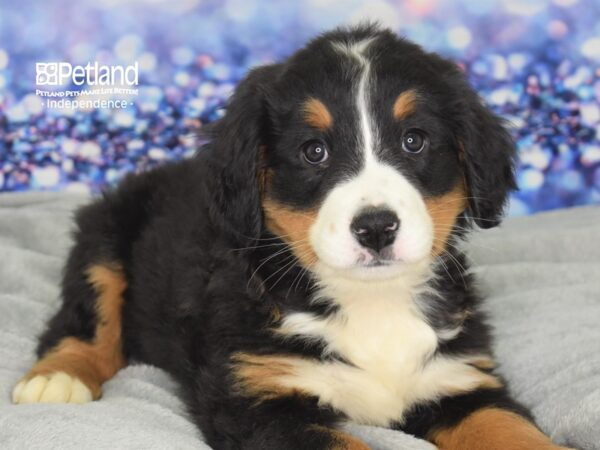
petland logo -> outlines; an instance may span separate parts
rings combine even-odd
[[[116,65],[101,65],[97,62],[89,62],[85,65],[73,65],[67,62],[36,62],[36,95],[47,99],[45,106],[55,109],[81,109],[85,110],[102,109],[122,109],[134,105],[130,101],[123,99],[123,96],[138,96],[138,62],[128,66]],[[49,87],[42,90],[38,87]],[[70,88],[76,85],[76,89]],[[59,89],[64,86],[64,90]]]
[[[52,86],[68,84],[70,82],[78,86],[86,84],[92,86],[96,85],[103,86],[124,85],[137,86],[138,82],[138,63],[126,67],[119,65],[110,66],[104,65],[99,65],[97,61],[93,63],[88,62],[85,66],[79,65],[73,65],[67,62],[58,62],[36,63],[36,84]]]

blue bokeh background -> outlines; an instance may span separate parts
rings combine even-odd
[[[600,3],[596,0],[405,0],[307,0],[303,1],[195,0],[37,0],[0,0],[0,191],[45,190],[97,191],[117,181],[126,173],[190,155],[198,143],[195,137],[203,125],[221,116],[225,100],[249,68],[287,56],[316,34],[333,26],[374,19],[426,47],[455,59],[490,106],[510,122],[520,155],[518,176],[520,191],[511,198],[512,215],[581,204],[600,203]],[[35,94],[35,62],[65,61],[81,65],[93,60],[105,64],[140,64],[139,95],[124,110],[49,110]]]

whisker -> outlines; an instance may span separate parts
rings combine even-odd
[[[443,257],[441,256],[446,254],[459,270],[459,276],[460,274],[462,280],[465,287],[466,289],[466,282],[464,278],[463,273],[467,271],[466,270],[462,265],[451,253],[444,249],[442,249],[442,253],[437,257],[439,258]],[[448,274],[452,279],[453,283],[454,282],[456,281],[450,276],[449,272]],[[440,261],[442,261],[441,258]]]
[[[501,251],[500,250],[491,246],[482,244],[483,243],[476,242],[472,240],[468,241],[468,244],[463,241],[459,239],[459,242],[453,242],[449,239],[445,241],[442,239],[434,237],[435,242],[443,244],[446,244],[461,253],[467,252],[467,248],[461,248],[457,245],[463,245],[471,247],[476,247],[491,251],[497,254]],[[445,230],[441,230],[434,227],[434,231],[447,231]],[[470,231],[472,230],[466,229],[462,229],[465,231]]]
[[[253,246],[238,248],[231,249],[228,251],[233,252],[234,252],[246,250],[254,250],[258,249],[271,247],[276,246],[280,246],[287,245],[287,243],[283,242],[281,243],[274,243],[262,245]]]
[[[496,222],[496,220],[492,219],[488,219],[474,216],[470,216],[468,217],[474,220],[484,221],[489,222]]]
[[[287,291],[286,296],[285,298],[287,299],[290,293],[292,288],[298,279],[299,276],[301,280],[302,273],[303,275],[304,268],[300,270],[290,285],[290,286]]]
[[[437,258],[436,256],[437,261],[439,261],[447,274],[449,276],[453,283],[457,283],[456,282],[450,273],[447,266],[444,262],[443,259],[438,256]]]
[[[291,234],[284,235],[280,235],[268,238],[259,238],[243,235],[245,234],[239,233],[238,232],[238,236],[255,241],[267,241],[278,240],[282,238],[291,236]]]
[[[291,264],[290,266],[280,277],[271,287],[271,289],[282,279],[293,267],[295,265]],[[298,259],[308,256],[309,252],[307,251],[302,254],[298,256]],[[293,284],[293,281],[292,283],[288,289],[288,291],[286,294],[286,299],[287,299],[290,289]],[[296,261],[292,261],[293,264]],[[302,270],[306,270],[304,267]]]
[[[304,267],[300,272],[300,276],[297,281],[296,286],[294,289],[294,293],[299,288],[303,277],[308,274],[309,270],[308,267]],[[307,286],[308,288],[308,283]],[[307,279],[308,281],[308,278]],[[292,285],[293,287],[293,284]],[[287,299],[287,296],[286,297]]]
[[[270,275],[265,279],[264,278],[263,282],[266,286],[268,280],[272,278],[278,273],[287,268],[288,268],[278,280],[276,283],[269,287],[269,289],[272,289],[283,276],[291,269],[296,262],[296,260],[295,255],[290,255],[285,261],[283,266]]]
[[[253,278],[257,273],[260,269],[262,267],[269,261],[274,258],[286,252],[286,251],[290,251],[293,250],[289,247],[286,247],[282,249],[273,254],[268,257],[263,259],[261,263],[253,272],[249,278],[248,282],[247,283],[247,288],[249,285]]]

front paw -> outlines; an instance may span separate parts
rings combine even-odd
[[[12,401],[16,404],[43,403],[73,403],[80,404],[89,402],[93,400],[92,391],[79,379],[64,372],[55,372],[48,374],[35,376],[22,379],[15,387],[12,394]]]

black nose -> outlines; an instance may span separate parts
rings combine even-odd
[[[399,219],[395,213],[387,209],[380,209],[370,208],[360,212],[353,220],[351,224],[351,230],[356,239],[362,246],[378,252],[394,242],[400,223]]]

